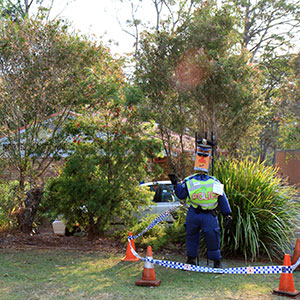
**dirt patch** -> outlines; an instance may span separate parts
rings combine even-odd
[[[114,239],[107,237],[90,240],[85,236],[58,236],[54,234],[52,229],[48,230],[42,230],[40,233],[31,235],[14,232],[13,234],[3,233],[0,232],[0,249],[12,249],[19,250],[42,249],[75,251],[92,252],[102,252],[111,253],[117,255],[125,255],[127,248],[127,242],[122,242],[121,239]],[[176,247],[175,246],[171,249],[165,249],[155,250],[156,256],[166,257],[172,255],[184,255],[184,249],[181,244]],[[136,246],[136,251],[143,256],[146,254],[146,249],[142,248]]]
[[[39,234],[28,235],[20,233],[9,234],[5,233],[0,234],[0,249],[6,249],[10,248],[17,249],[61,249],[66,250],[89,251],[105,251],[113,253],[123,253],[126,248],[126,244],[119,241],[107,238],[97,238],[93,240],[89,240],[86,236],[57,236],[52,232],[37,233]]]

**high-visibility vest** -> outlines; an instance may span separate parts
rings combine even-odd
[[[187,204],[191,205],[196,208],[199,206],[204,210],[211,210],[216,208],[218,204],[218,194],[213,193],[213,185],[215,181],[213,178],[211,178],[205,181],[197,180],[192,178],[186,181],[186,185],[188,190],[189,196],[186,201]]]

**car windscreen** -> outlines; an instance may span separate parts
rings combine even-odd
[[[179,201],[179,200],[176,196],[174,190],[173,185],[169,184],[161,184],[157,185],[154,185],[150,186],[150,190],[154,192],[155,192],[155,194],[153,200],[153,201],[157,203],[160,202],[170,202]]]

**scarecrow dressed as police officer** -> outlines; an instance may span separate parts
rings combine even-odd
[[[196,140],[196,148],[194,169],[196,173],[184,179],[181,183],[177,183],[176,176],[170,174],[170,178],[175,187],[175,193],[179,199],[185,199],[187,205],[189,206],[185,224],[186,234],[186,247],[187,263],[197,265],[198,263],[198,251],[200,239],[200,228],[202,230],[207,250],[207,258],[214,262],[214,268],[221,268],[220,231],[216,208],[219,206],[221,212],[225,219],[225,227],[228,227],[231,220],[231,209],[228,201],[223,189],[223,185],[215,178],[208,175],[209,166],[212,155],[212,142],[203,139],[201,140]]]

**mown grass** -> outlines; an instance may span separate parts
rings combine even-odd
[[[140,262],[122,262],[120,255],[111,254],[103,252],[82,252],[55,250],[13,250],[0,250],[0,299],[10,300],[15,299],[65,299],[113,299],[129,300],[150,299],[154,300],[179,299],[287,299],[272,294],[273,289],[278,287],[281,275],[234,275],[208,274],[170,269],[155,266],[156,277],[162,281],[159,287],[153,288],[136,286],[134,282],[141,277],[144,264]],[[243,261],[223,260],[224,267],[244,266]],[[296,289],[300,289],[300,272],[296,271],[293,276]],[[173,257],[167,257],[168,260],[184,261],[184,257]],[[205,265],[206,261],[204,259],[201,264]],[[266,265],[271,263],[262,263]]]

